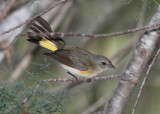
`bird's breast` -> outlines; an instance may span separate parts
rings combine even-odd
[[[61,65],[64,69],[68,71],[72,74],[76,76],[87,77],[85,78],[90,78],[94,76],[94,70],[95,69],[91,68],[85,71],[78,70],[78,69],[67,66],[68,65],[61,64]]]

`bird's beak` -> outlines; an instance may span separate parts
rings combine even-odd
[[[116,67],[112,65],[108,66],[113,69],[116,69]]]

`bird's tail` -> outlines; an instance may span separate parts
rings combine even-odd
[[[32,32],[27,32],[27,38],[28,36],[27,40],[33,43],[37,44],[42,47],[43,47],[52,51],[57,51],[58,49],[62,49],[66,46],[66,42],[64,40],[59,37],[54,37],[49,34],[52,33],[53,33],[52,28],[50,26],[43,18],[39,17],[35,19],[37,23],[38,24],[34,23],[31,23],[31,26],[29,27]]]

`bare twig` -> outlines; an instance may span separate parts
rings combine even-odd
[[[148,66],[148,69],[142,83],[140,87],[140,89],[138,95],[136,99],[136,101],[134,105],[134,107],[132,111],[132,114],[135,114],[136,107],[138,103],[140,97],[144,86],[147,78],[150,71],[158,56],[160,52],[160,47],[157,52],[151,62]]]
[[[137,32],[137,31],[150,29],[153,28],[151,29],[156,29],[157,27],[157,30],[160,25],[160,23],[156,23],[158,24],[149,25],[145,26],[132,29],[124,30],[126,31],[117,32],[106,34],[88,34],[74,33],[65,33],[57,32],[53,34],[52,32],[51,35],[53,36],[57,36],[61,37],[68,36],[75,36],[73,37],[78,36],[85,37],[96,38],[111,37],[120,35],[124,35],[125,34]]]
[[[54,82],[52,81],[57,82],[69,82],[67,81],[75,82],[76,81],[75,78],[53,78],[49,79],[43,80],[43,82]],[[116,74],[118,75],[112,75],[100,77],[95,77],[91,78],[91,81],[101,81],[115,78],[119,78],[122,76],[120,75]],[[87,82],[88,80],[87,79],[89,78],[78,78],[78,81],[81,82]]]
[[[159,28],[160,24],[160,23],[156,23],[158,24],[154,24],[145,26],[132,29],[130,29],[123,31],[119,32],[115,32],[107,34],[90,34],[76,33],[71,33],[73,32],[68,33],[56,32],[52,33],[48,33],[44,34],[44,33],[40,35],[45,35],[49,34],[54,37],[56,36],[57,37],[71,36],[75,37],[76,36],[87,37],[92,38],[96,38],[111,37],[121,35],[122,35],[135,32],[142,30],[151,29],[151,31]]]
[[[1,36],[14,30],[18,28],[31,21],[44,14],[51,10],[62,3],[66,1],[67,0],[61,0],[59,1],[47,9],[43,11],[37,15],[36,15],[32,17],[31,17],[25,21],[14,27],[9,29],[9,30],[2,32],[0,35]]]
[[[68,81],[72,82],[76,82],[75,78],[51,78],[43,80],[41,82],[37,84],[35,88],[33,90],[34,95],[35,94],[37,90],[40,86],[41,85],[44,83],[49,82],[68,82]],[[116,78],[120,78],[122,76],[120,75],[116,74],[118,75],[112,75],[100,77],[94,77],[90,80],[93,81],[99,81],[112,79]],[[22,105],[26,103],[31,97],[32,96],[29,96],[25,98],[20,104]],[[81,82],[87,82],[88,81],[87,78],[78,78],[78,81]]]
[[[132,29],[124,30],[126,31],[117,32],[106,34],[89,34],[73,33],[65,33],[57,32],[53,34],[52,32],[51,35],[53,36],[57,36],[61,37],[68,36],[79,36],[86,37],[95,38],[110,37],[121,35],[122,35],[135,32],[142,30],[151,29],[151,28],[154,29],[158,28],[160,25],[160,23],[155,23],[157,24],[147,25],[145,26]],[[37,18],[37,17],[42,15],[46,13],[52,9],[57,6],[61,3],[65,1],[66,0],[63,0],[59,1],[59,2],[55,4],[51,7],[46,10],[45,10],[37,15],[33,17],[28,19],[24,22],[18,25],[17,26],[10,29],[6,31],[5,31],[2,33],[0,35],[1,36],[14,30],[31,21]]]
[[[44,35],[49,34],[54,37],[56,36],[57,37],[71,36],[75,37],[76,36],[88,37],[93,38],[100,38],[107,37],[105,38],[110,37],[121,35],[122,35],[135,32],[142,30],[148,29],[151,28],[149,29],[153,28],[154,29],[156,27],[160,26],[160,23],[156,24],[147,26],[139,27],[140,28],[131,29],[119,32],[115,32],[107,34],[88,34],[74,33],[60,33],[62,32],[48,33],[44,34],[44,33],[40,35],[42,35],[46,36]],[[0,51],[6,50],[7,49],[11,46],[13,46],[13,45],[19,37],[24,36],[26,35],[22,34],[21,35],[17,35],[15,39],[15,41],[14,39],[12,43],[11,41],[11,43],[8,47],[4,49],[0,49]],[[27,22],[32,20],[31,17],[30,19],[25,21],[27,24]],[[0,35],[1,36],[3,33]]]
[[[25,36],[25,34],[21,34],[17,35],[14,39],[9,45],[4,48],[0,48],[0,52],[3,51],[7,50],[8,49],[13,46],[20,37]]]

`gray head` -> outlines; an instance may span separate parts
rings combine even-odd
[[[92,58],[95,63],[96,61],[95,65],[97,73],[98,74],[108,69],[109,68],[115,69],[116,67],[112,65],[112,63],[107,57],[100,55],[93,55]]]

